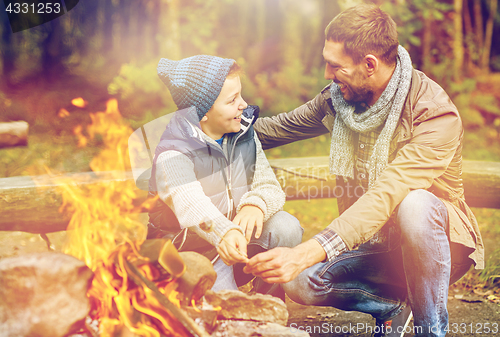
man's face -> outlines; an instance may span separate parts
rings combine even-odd
[[[372,100],[374,93],[370,87],[363,66],[363,62],[356,65],[351,57],[344,53],[343,43],[330,41],[326,40],[324,45],[323,54],[326,64],[324,77],[328,80],[331,80],[339,85],[342,94],[345,100],[350,103],[357,102],[369,102]]]

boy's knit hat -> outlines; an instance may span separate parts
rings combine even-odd
[[[218,57],[206,55],[198,55],[176,61],[163,58],[158,62],[157,72],[159,77],[167,86],[178,109],[184,109],[194,106],[200,121],[212,106],[219,95],[230,68],[235,61],[231,59],[226,59]]]

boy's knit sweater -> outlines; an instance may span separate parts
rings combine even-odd
[[[156,176],[157,189],[160,199],[168,205],[174,212],[182,228],[189,227],[208,242],[217,247],[225,234],[232,229],[243,230],[223,215],[204,192],[200,183],[196,179],[193,162],[185,155],[177,151],[170,150],[162,153],[158,156],[156,163],[157,167]],[[261,209],[264,215],[265,222],[273,215],[282,209],[285,201],[285,195],[266,157],[258,137],[254,135],[257,152],[254,175],[250,191],[244,194],[237,206],[238,213],[244,205],[252,205]],[[202,231],[198,225],[208,220],[213,222],[213,231],[218,233]],[[203,139],[207,142],[219,145],[212,139],[202,132]],[[222,148],[227,157],[225,139]]]

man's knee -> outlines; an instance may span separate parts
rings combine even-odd
[[[429,221],[438,221],[444,228],[447,224],[447,210],[445,205],[432,193],[422,189],[411,191],[400,204],[397,211],[397,221],[403,234],[418,235],[419,230],[427,232],[427,228],[426,227]]]
[[[316,305],[316,299],[314,291],[311,288],[309,282],[309,276],[306,271],[305,271],[300,274],[293,280],[287,283],[283,284],[283,289],[290,299],[297,303],[304,305]]]
[[[303,229],[300,224],[297,218],[290,214],[284,211],[280,211],[267,220],[265,224],[265,230],[269,231],[272,237],[278,241],[279,241],[279,246],[293,247],[301,243],[302,239]]]

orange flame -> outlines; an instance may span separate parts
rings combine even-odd
[[[79,97],[78,98],[74,98],[71,102],[74,106],[81,108],[85,108],[83,107],[87,106],[88,102],[83,99],[84,98]]]
[[[140,336],[158,337],[162,334],[169,336],[187,336],[180,324],[158,301],[154,296],[149,296],[152,290],[145,286],[136,284],[126,268],[127,263],[139,263],[143,265],[138,270],[147,277],[154,274],[147,265],[147,259],[139,255],[139,248],[146,236],[146,228],[138,219],[133,201],[137,198],[137,189],[133,181],[126,178],[126,171],[131,169],[128,158],[128,139],[133,131],[123,120],[118,110],[117,100],[108,100],[106,111],[90,114],[92,123],[86,130],[86,137],[81,126],[74,129],[80,147],[86,145],[90,139],[102,139],[102,151],[91,161],[90,166],[95,174],[111,178],[100,184],[81,184],[75,185],[73,181],[59,180],[63,196],[63,204],[59,211],[71,211],[73,215],[68,226],[68,239],[64,252],[82,260],[94,271],[95,276],[88,294],[97,312],[96,316],[100,319],[100,336],[113,336],[126,326],[131,332]],[[176,289],[177,285],[174,279],[167,279],[157,285],[160,291],[172,302],[179,306]]]
[[[60,118],[64,118],[69,116],[70,114],[66,109],[62,108],[61,108],[58,113],[58,115]]]
[[[132,332],[140,336],[153,337],[159,337],[163,334],[169,336],[186,336],[181,326],[159,302],[155,297],[151,296],[152,290],[146,287],[140,287],[135,284],[125,264],[125,260],[135,264],[144,260],[137,252],[137,248],[134,243],[127,243],[119,246],[110,256],[108,260],[104,261],[96,270],[92,286],[88,294],[96,303],[101,321],[100,326],[101,336],[114,336],[125,326]],[[177,298],[177,283],[170,278],[158,284],[159,290],[167,296],[170,301],[179,305]]]
[[[74,213],[68,226],[70,240],[65,248],[65,252],[83,260],[94,271],[96,267],[96,262],[107,258],[117,245],[126,241],[141,242],[146,238],[146,228],[138,219],[138,214],[131,213],[134,207],[133,201],[137,198],[136,189],[134,182],[126,179],[126,171],[131,169],[128,159],[128,138],[133,131],[122,119],[118,109],[117,102],[113,99],[108,102],[106,111],[91,114],[92,124],[86,129],[90,139],[95,139],[98,135],[102,137],[103,147],[100,153],[92,159],[90,166],[93,171],[110,178],[107,182],[87,187],[81,183],[79,188],[75,187],[72,181],[63,181],[63,205],[60,210],[69,210]],[[86,145],[89,139],[83,135],[82,127],[77,127],[74,131],[79,138],[78,145]]]

